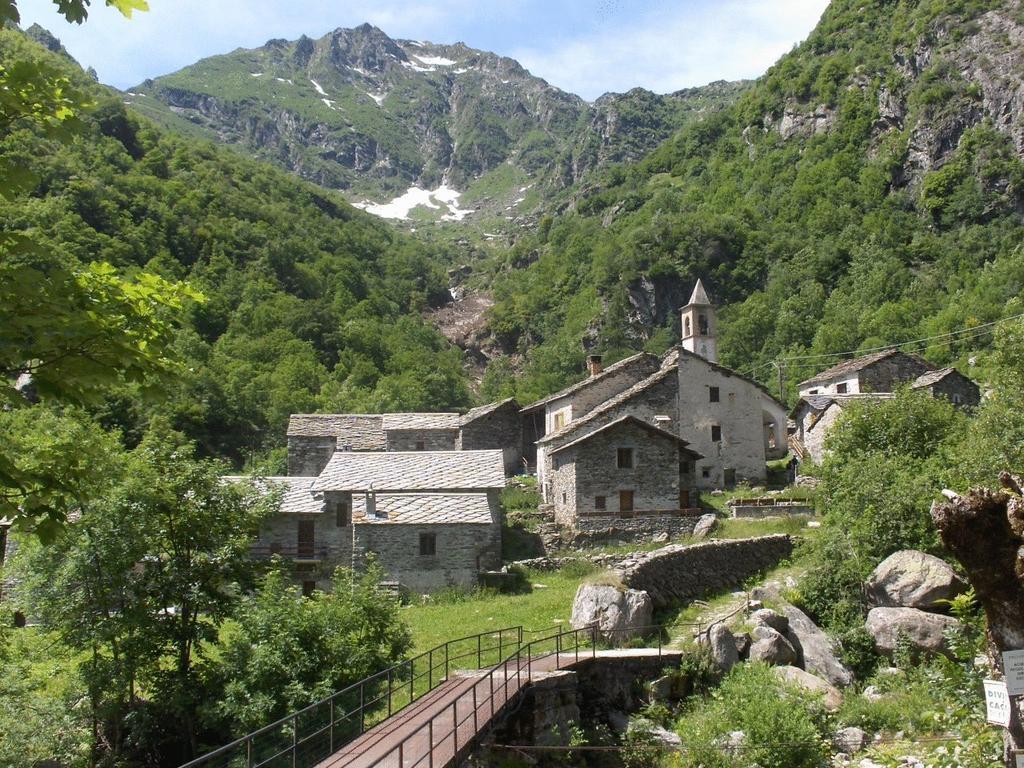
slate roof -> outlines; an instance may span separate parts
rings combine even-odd
[[[388,413],[383,415],[383,428],[385,432],[395,430],[458,430],[461,416],[457,413]]]
[[[947,368],[928,372],[918,377],[910,386],[915,389],[932,386],[950,375],[959,373],[954,367]]]
[[[694,305],[712,306],[712,303],[705,289],[701,279],[699,277],[689,300],[687,306]]]
[[[505,482],[502,450],[484,450],[480,451],[432,451],[364,453],[345,451],[335,452],[313,486],[314,490],[363,491],[372,488],[378,491],[424,491],[504,488]]]
[[[677,347],[666,353],[662,367],[657,372],[606,401],[579,419],[572,420],[559,430],[549,433],[536,442],[540,444],[563,437],[592,422],[597,418],[662,381],[670,375],[676,375],[678,362],[681,357],[686,356],[699,360],[722,374],[740,379],[754,386],[782,410],[786,407],[773,397],[763,385],[744,375],[706,359],[681,347]]]
[[[314,514],[323,512],[323,498],[322,494],[314,492],[312,487],[316,477],[280,476],[274,476],[262,478],[255,478],[247,476],[227,476],[221,479],[227,482],[235,482],[254,481],[257,486],[268,490],[273,486],[283,487],[283,494],[281,499],[280,512],[288,514]]]
[[[861,400],[885,400],[894,398],[894,393],[874,392],[870,393],[831,394],[817,395],[804,395],[797,402],[790,413],[790,417],[795,419],[805,405],[817,412],[823,412],[833,404],[843,407],[852,401]]]
[[[509,404],[519,410],[518,404],[514,398],[507,398],[507,399],[479,406],[468,411],[461,417],[460,424],[464,425],[490,414]]]
[[[625,368],[645,362],[652,363],[659,361],[657,357],[649,353],[642,352],[610,365],[600,373],[586,378],[547,397],[525,406],[522,410],[529,411],[553,401],[560,399],[592,385],[600,381],[609,375]]]
[[[386,443],[383,427],[383,416],[379,414],[294,414],[290,416],[287,436],[342,438],[346,446],[352,451],[385,451]]]
[[[699,459],[704,457],[700,454],[686,447],[689,443],[677,435],[650,424],[632,415],[625,415],[570,442],[558,447],[551,451],[552,455],[568,448],[579,445],[604,432],[618,427],[627,423],[631,423],[644,429],[653,435],[674,441],[682,447],[693,457]]]
[[[819,373],[810,379],[802,382],[797,386],[810,385],[857,372],[883,360],[897,355],[916,358],[924,362],[923,359],[897,349],[889,349],[843,361]]]
[[[559,439],[576,431],[594,422],[597,418],[657,384],[676,373],[676,368],[667,367],[661,369],[655,373],[607,400],[599,406],[580,418],[571,421],[561,428],[546,435],[536,442],[539,444],[546,443]]]
[[[496,510],[492,510],[487,493],[467,493],[381,494],[377,493],[375,504],[375,517],[366,518],[366,494],[353,495],[353,520],[366,524],[491,524],[497,522]]]

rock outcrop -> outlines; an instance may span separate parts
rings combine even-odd
[[[837,711],[842,705],[843,697],[839,690],[820,677],[794,666],[780,666],[775,668],[775,672],[782,680],[812,693],[821,694],[824,706],[830,711]]]
[[[779,632],[766,625],[758,625],[753,632],[753,642],[748,653],[748,660],[753,661],[759,661],[774,666],[786,666],[795,665],[798,660],[797,652],[789,641]]]
[[[914,650],[931,654],[945,654],[948,650],[944,633],[960,624],[953,618],[912,608],[888,607],[880,607],[870,610],[865,627],[875,640],[876,648],[882,653],[889,655],[898,647],[900,637],[904,637]]]
[[[785,634],[796,650],[801,664],[807,671],[822,677],[834,686],[845,687],[854,683],[854,674],[838,658],[835,642],[819,628],[804,612],[792,605],[785,605],[784,613],[789,623],[789,631]]]
[[[870,604],[876,607],[902,607],[933,611],[941,610],[939,601],[949,600],[966,590],[966,584],[947,563],[938,558],[916,550],[904,550],[892,554],[876,567],[865,582],[865,589]]]
[[[574,600],[570,622],[572,627],[577,629],[596,624],[600,635],[606,640],[618,644],[642,634],[644,630],[652,624],[653,604],[648,594],[640,590],[624,589],[609,585],[584,584],[579,587]]]
[[[722,671],[727,672],[740,660],[734,636],[724,623],[714,624],[708,632],[708,643],[713,661]]]

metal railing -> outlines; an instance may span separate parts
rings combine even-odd
[[[565,630],[523,645],[472,683],[467,681],[463,690],[441,711],[436,713],[425,723],[406,735],[368,766],[375,768],[384,765],[412,768],[443,766],[457,760],[479,741],[483,725],[488,725],[502,708],[516,697],[532,676],[534,666],[553,656],[553,663],[544,664],[543,671],[550,672],[578,663],[581,651],[596,657],[598,640],[596,624],[579,629]]]
[[[518,652],[523,646],[524,627],[514,626],[452,640],[353,684],[324,699],[185,764],[182,768],[308,768],[323,760],[379,723],[405,708],[448,681],[452,669],[463,669],[475,662],[475,669],[491,668],[506,658],[513,648]]]

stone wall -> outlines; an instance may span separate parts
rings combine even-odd
[[[859,372],[859,392],[893,392],[899,385],[913,381],[921,375],[933,369],[927,362],[915,356],[903,354],[897,354],[882,359],[870,365]]]
[[[729,503],[729,508],[734,518],[758,519],[769,517],[804,515],[815,515],[815,510],[811,503],[751,504],[747,505]]]
[[[929,388],[933,397],[943,397],[957,405],[967,407],[976,407],[980,402],[980,391],[978,385],[966,377],[951,373]]]
[[[792,555],[794,541],[786,534],[747,539],[715,541],[694,545],[673,545],[648,553],[642,554],[622,563],[616,570],[624,585],[630,588],[648,591],[657,607],[664,607],[676,602],[698,598],[712,591],[740,587],[748,578],[772,567]]]
[[[812,410],[808,410],[803,422],[798,428],[801,434],[801,439],[806,449],[808,454],[815,463],[821,464],[824,459],[825,453],[824,443],[827,435],[842,413],[842,409],[837,403],[832,403],[820,414]]]
[[[288,476],[318,476],[326,466],[336,449],[337,439],[333,437],[313,437],[292,435],[287,438],[288,466]]]
[[[672,514],[650,515],[637,514],[631,517],[589,515],[577,518],[575,528],[576,533],[594,537],[603,537],[609,540],[620,539],[631,541],[648,540],[657,535],[666,535],[674,537],[692,534],[699,516]]]
[[[476,586],[479,571],[498,569],[501,564],[501,534],[499,524],[439,524],[405,525],[381,523],[357,524],[357,561],[372,551],[390,579],[398,582],[405,588],[416,593],[427,593],[450,586],[467,587]],[[421,557],[419,547],[421,533],[434,534],[436,538],[436,555]]]
[[[457,449],[458,437],[458,431],[450,429],[395,429],[385,431],[386,441],[386,450],[393,452],[408,452],[420,450],[435,451],[452,451]],[[423,447],[419,448],[416,443],[422,443]]]
[[[506,475],[513,475],[523,470],[522,458],[524,454],[523,445],[523,418],[520,414],[518,404],[514,401],[509,401],[489,412],[462,425],[459,437],[459,450],[502,450]]]

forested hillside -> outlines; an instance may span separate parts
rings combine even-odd
[[[947,334],[1024,311],[1015,299],[1024,283],[1024,85],[1024,12],[1017,0],[834,0],[808,39],[784,57],[733,105],[683,129],[640,163],[611,169],[577,201],[577,213],[548,219],[494,264],[496,302],[490,331],[507,356],[494,361],[484,389],[492,395],[516,392],[524,399],[553,390],[582,369],[584,353],[597,350],[615,358],[641,346],[658,352],[678,338],[677,310],[700,275],[724,310],[722,353],[725,363],[774,383],[773,359],[822,354],[785,363],[784,373],[789,386],[833,361],[825,354]],[[935,362],[962,365],[987,348],[991,336],[984,330],[915,346]],[[972,375],[985,378],[983,353]],[[505,374],[523,369],[514,387]]]
[[[206,299],[192,304],[176,342],[188,370],[160,403],[141,403],[138,387],[125,385],[98,410],[105,425],[120,428],[131,444],[153,416],[165,416],[212,455],[229,457],[238,463],[282,443],[286,421],[290,412],[321,410],[444,409],[468,404],[460,352],[419,319],[419,311],[446,298],[445,252],[399,234],[373,217],[355,210],[336,195],[217,146],[164,132],[129,112],[122,102],[65,60],[14,31],[1,30],[0,62],[47,60],[92,97],[95,106],[83,115],[84,133],[69,144],[44,137],[37,129],[17,126],[0,134],[0,156],[23,164],[36,178],[25,194],[0,202],[0,215],[9,231],[30,230],[71,264],[106,261],[127,275],[143,270],[192,284]]]

